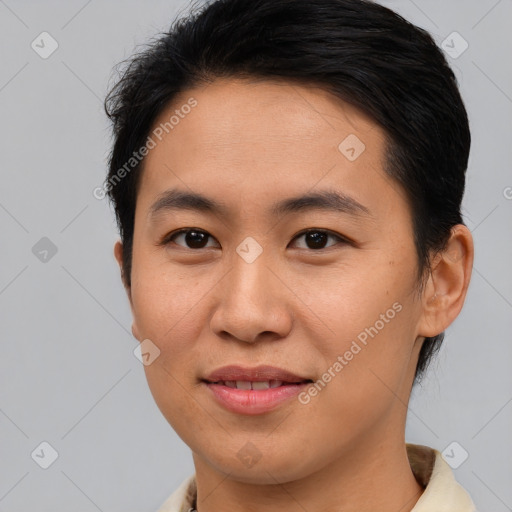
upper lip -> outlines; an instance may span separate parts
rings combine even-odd
[[[236,365],[230,365],[219,368],[208,375],[204,380],[211,382],[228,381],[243,381],[260,382],[264,381],[277,380],[285,382],[298,382],[309,381],[308,377],[303,377],[286,370],[276,367],[266,365],[262,365],[255,367],[244,367]]]

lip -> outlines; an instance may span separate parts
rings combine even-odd
[[[202,380],[203,384],[218,404],[230,411],[238,414],[253,415],[261,414],[272,411],[297,395],[307,386],[312,383],[312,380],[280,368],[264,365],[252,368],[246,368],[239,366],[232,365],[220,368],[211,373],[207,378]],[[284,381],[280,386],[266,389],[239,389],[226,386],[223,381],[243,381],[260,382],[273,380]]]
[[[219,404],[232,412],[240,414],[251,415],[261,414],[272,411],[304,390],[304,388],[310,385],[310,381],[305,383],[283,385],[276,388],[272,388],[261,390],[248,390],[232,388],[226,386],[222,384],[211,383],[203,381],[203,383]]]
[[[284,382],[297,383],[308,380],[312,380],[307,377],[298,375],[286,370],[280,368],[267,365],[262,365],[252,368],[235,365],[230,365],[219,368],[208,375],[204,380],[211,382],[228,381],[250,381],[257,382],[275,380],[280,380]]]

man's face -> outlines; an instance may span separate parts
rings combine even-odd
[[[322,90],[277,82],[252,82],[226,79],[183,92],[159,117],[154,128],[178,111],[172,127],[147,155],[136,206],[131,283],[133,331],[139,341],[149,340],[161,350],[159,356],[144,368],[153,397],[166,419],[194,452],[195,461],[248,482],[267,483],[283,482],[302,477],[364,446],[376,446],[383,436],[401,436],[421,338],[422,309],[416,293],[417,264],[410,211],[403,190],[384,173],[384,131],[367,117]],[[287,400],[273,402],[276,392],[267,390],[238,391],[222,384],[207,385],[208,374],[228,364],[251,368],[264,364],[283,369],[314,383],[299,385]],[[221,212],[172,206],[164,200],[152,214],[155,203],[171,190],[202,195],[225,206]],[[339,204],[339,208],[314,207],[306,200],[276,215],[272,206],[292,198],[334,192],[362,205]],[[233,406],[236,394],[241,401],[255,393],[268,393],[267,405],[260,394],[252,406]],[[192,108],[182,108],[192,96],[198,103]],[[190,232],[166,236],[186,227]],[[217,399],[217,394],[228,397],[228,404]]]

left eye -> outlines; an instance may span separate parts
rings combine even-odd
[[[305,242],[307,246],[302,248],[310,249],[314,249],[316,250],[325,248],[325,244],[329,237],[336,240],[343,242],[348,242],[347,240],[340,236],[329,232],[324,230],[308,230],[297,235],[294,239],[298,239],[304,237]]]

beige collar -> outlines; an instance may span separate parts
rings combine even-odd
[[[468,493],[455,479],[452,470],[443,458],[439,451],[422,445],[406,444],[407,452],[412,471],[417,480],[425,489],[411,512],[476,512],[476,509]],[[196,500],[197,492],[194,474],[185,479],[182,483],[164,503],[157,512],[190,512],[196,508]]]

